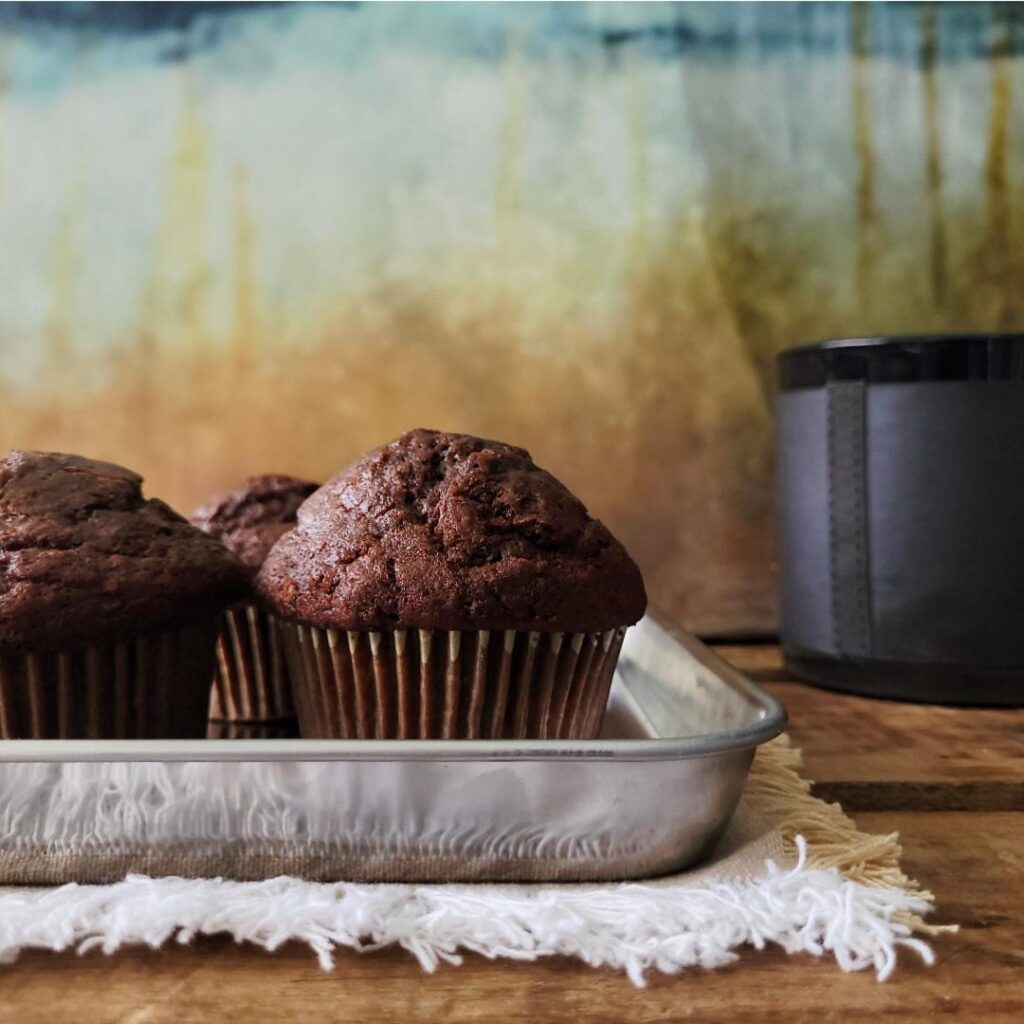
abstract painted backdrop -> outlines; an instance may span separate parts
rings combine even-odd
[[[685,624],[715,632],[768,629],[774,621],[771,400],[773,354],[796,341],[841,334],[1024,326],[1024,10],[1013,4],[170,4],[6,4],[0,7],[0,445],[68,450],[124,462],[146,474],[148,489],[183,509],[253,471],[283,470],[325,478],[362,450],[416,424],[464,430],[521,443],[570,484],[638,555],[657,604]]]

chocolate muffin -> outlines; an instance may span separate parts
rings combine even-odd
[[[469,436],[416,429],[363,457],[316,492],[298,511],[298,526],[275,544],[257,577],[257,590],[281,619],[302,735],[372,738],[587,738],[597,734],[625,627],[641,618],[647,601],[639,570],[619,543],[558,480],[536,466],[525,449]]]
[[[250,590],[243,601],[224,611],[217,647],[217,660],[210,700],[211,721],[258,723],[293,718],[294,712],[287,672],[273,621]],[[237,489],[214,499],[194,513],[191,522],[235,553],[254,577],[272,545],[295,525],[298,506],[317,488],[317,484],[282,474],[268,474],[249,478]]]
[[[122,738],[203,737],[206,727],[206,700],[219,612],[244,592],[248,575],[238,559],[159,500],[143,497],[140,475],[117,465],[65,454],[13,451],[0,460],[0,735],[4,738]]]

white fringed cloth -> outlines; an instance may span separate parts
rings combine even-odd
[[[189,943],[195,935],[225,934],[270,950],[294,939],[308,944],[326,970],[337,947],[371,951],[397,943],[430,972],[442,961],[458,964],[464,951],[524,961],[558,954],[625,971],[638,987],[650,970],[674,974],[691,967],[715,968],[735,960],[742,947],[780,946],[788,952],[832,957],[844,971],[873,969],[881,981],[893,973],[900,950],[912,951],[931,964],[934,955],[923,936],[941,930],[923,922],[933,899],[900,871],[898,837],[861,834],[839,807],[816,799],[798,773],[799,755],[783,737],[758,751],[741,805],[711,860],[694,871],[642,883],[565,885],[437,885],[317,883],[282,876],[258,882],[132,875],[115,884],[0,889],[0,960],[10,962],[26,949],[115,951],[130,944],[158,947],[169,941]]]

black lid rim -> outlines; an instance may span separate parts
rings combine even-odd
[[[829,339],[800,345],[778,353],[777,360],[779,389],[783,391],[820,387],[834,381],[862,381],[875,384],[947,381],[1024,380],[1024,333],[962,333],[874,336]]]
[[[986,344],[993,342],[1024,342],[1024,333],[1006,332],[979,333],[975,332],[951,332],[949,333],[873,335],[831,338],[802,343],[784,350],[778,355],[780,359],[792,354],[843,349],[876,349],[888,346],[924,345],[945,343],[969,345]]]

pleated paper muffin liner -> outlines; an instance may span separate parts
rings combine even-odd
[[[286,664],[279,639],[276,620],[260,607],[253,604],[244,604],[225,609],[217,642],[214,678],[210,694],[209,716],[211,720],[254,722],[292,718],[295,714]]]
[[[413,739],[592,738],[598,734],[625,628],[595,633],[546,633],[531,631],[463,631],[399,630],[390,632],[340,631],[281,622],[281,634],[289,667],[301,734],[307,738]]]
[[[209,681],[213,668],[217,620],[87,648],[57,652],[0,653],[0,739],[133,739],[200,738],[206,734]]]

